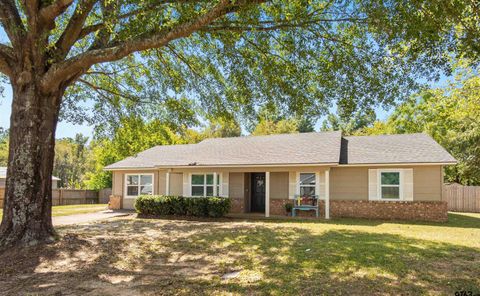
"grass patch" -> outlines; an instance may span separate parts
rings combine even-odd
[[[252,295],[383,294],[387,295],[406,294],[453,294],[457,290],[480,292],[480,214],[456,214],[451,214],[449,223],[393,222],[353,219],[339,219],[330,221],[298,220],[243,220],[239,219],[183,220],[119,218],[78,226],[64,226],[57,229],[62,238],[55,244],[15,251],[0,256],[0,275],[2,279],[2,289],[8,294],[28,293],[35,294],[54,294],[65,290],[72,294],[113,295],[118,294],[233,295]],[[222,280],[223,274],[239,270],[238,277]]]
[[[107,204],[81,204],[79,205],[56,206],[52,206],[52,216],[65,216],[77,214],[82,214],[96,212],[103,210],[107,208]],[[0,210],[0,218],[1,220],[3,214],[3,210],[1,208]]]

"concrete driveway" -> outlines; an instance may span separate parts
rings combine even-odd
[[[106,210],[102,211],[93,213],[80,214],[64,216],[52,217],[53,225],[56,226],[68,225],[85,223],[117,217],[124,216],[132,215],[135,213],[132,211],[118,211]]]

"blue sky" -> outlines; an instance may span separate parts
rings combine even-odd
[[[3,97],[0,98],[0,127],[9,128],[10,124],[10,120],[12,99],[12,90],[10,84],[1,83],[2,87],[4,87]],[[74,137],[77,133],[81,133],[90,137],[92,136],[93,128],[88,125],[76,125],[66,122],[60,122],[57,127],[56,138],[70,137]]]

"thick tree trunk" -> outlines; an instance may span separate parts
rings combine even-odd
[[[58,119],[60,102],[63,92],[59,91],[52,94],[42,94],[33,82],[22,85],[16,85],[12,80],[13,94],[12,112],[10,126],[10,142],[5,199],[2,222],[0,226],[0,248],[22,245],[32,245],[52,241],[55,234],[51,219],[52,191],[52,173],[54,157],[55,132]]]

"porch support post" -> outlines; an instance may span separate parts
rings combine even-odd
[[[265,172],[265,217],[269,217],[270,215],[270,172]]]
[[[170,195],[170,173],[168,170],[166,173],[166,180],[165,195]]]
[[[330,219],[330,207],[329,200],[330,202],[329,190],[330,186],[329,185],[329,176],[330,168],[328,168],[325,172],[325,219]]]
[[[218,196],[217,187],[217,172],[214,172],[213,175],[213,185],[214,183],[213,190],[213,195],[214,197]]]

